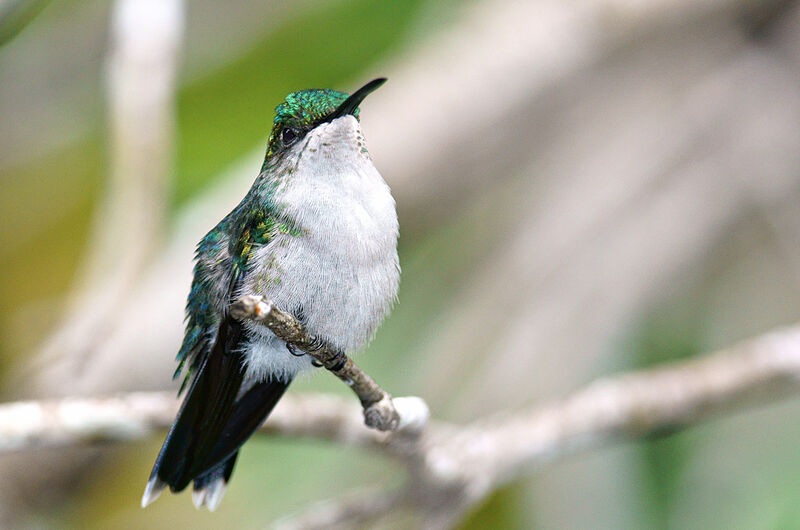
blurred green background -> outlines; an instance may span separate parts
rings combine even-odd
[[[387,75],[390,83],[363,105],[364,128],[375,162],[395,191],[400,216],[402,280],[399,304],[358,363],[395,395],[421,395],[439,418],[462,422],[564,395],[598,377],[697,355],[797,320],[800,315],[800,90],[800,6],[794,1],[667,1],[638,6],[624,2],[386,1],[259,2],[187,0],[173,110],[174,129],[164,235],[130,290],[160,299],[152,281],[172,282],[171,315],[150,342],[90,353],[75,361],[82,370],[42,373],[41,351],[74,304],[109,178],[112,135],[106,83],[113,1],[14,1],[0,2],[0,372],[4,399],[167,387],[181,328],[178,300],[187,293],[192,244],[216,220],[202,216],[211,202],[224,214],[255,176],[276,105],[291,91],[314,86],[351,90],[370,78]],[[466,528],[800,528],[799,400],[791,399],[679,432],[570,458],[502,488],[463,520]],[[145,511],[138,507],[141,492],[162,438],[88,452],[46,452],[0,459],[9,479],[0,496],[0,510],[7,527],[120,528],[258,528],[316,501],[363,488],[402,485],[403,469],[378,455],[319,442],[256,437],[247,444],[221,508],[214,514],[194,510],[188,495],[165,495]],[[334,378],[319,374],[294,384],[291,391],[348,393]],[[386,527],[414,527],[414,514],[397,514]],[[148,311],[145,303],[136,306],[146,335]],[[187,231],[193,240],[174,245]]]

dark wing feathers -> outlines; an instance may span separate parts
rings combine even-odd
[[[281,397],[289,382],[273,380],[256,383],[237,400],[245,376],[244,348],[247,338],[241,323],[224,314],[219,314],[219,304],[214,304],[214,296],[223,297],[229,304],[248,268],[248,261],[256,247],[268,243],[276,232],[295,228],[273,214],[274,210],[261,208],[248,211],[246,200],[201,240],[198,246],[194,278],[187,304],[187,326],[184,341],[178,356],[179,365],[175,376],[185,369],[187,373],[182,388],[190,383],[184,402],[158,456],[151,475],[167,483],[172,491],[181,491],[194,479],[196,488],[202,488],[217,477],[230,478],[238,450],[260,425]]]
[[[222,321],[214,347],[196,373],[177,418],[168,435],[153,469],[153,474],[168,484],[173,491],[180,491],[196,476],[219,462],[210,462],[208,458],[234,409],[236,396],[240,388],[244,373],[241,354],[236,346],[240,344],[242,336],[240,323],[228,317]]]
[[[270,380],[257,383],[251,388],[237,401],[236,406],[229,418],[223,431],[223,435],[218,439],[209,457],[210,461],[221,461],[237,451],[240,446],[258,429],[282,396],[290,381]]]

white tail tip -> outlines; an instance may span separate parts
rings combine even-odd
[[[196,508],[199,509],[205,506],[210,511],[215,511],[218,507],[226,490],[227,486],[223,478],[219,478],[214,480],[205,487],[198,490],[193,490],[192,495],[193,502]]]
[[[192,500],[194,504],[195,508],[200,509],[206,504],[206,488],[198,490],[192,490]]]
[[[141,502],[142,509],[146,507],[157,499],[168,484],[157,477],[153,477],[148,481]]]
[[[210,512],[216,511],[224,495],[227,488],[226,482],[221,477],[209,485],[206,495],[206,505]]]

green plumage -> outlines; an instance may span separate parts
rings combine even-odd
[[[269,138],[267,151],[262,171],[267,168],[273,156],[280,152],[281,148],[280,134],[286,127],[301,130],[308,130],[321,121],[347,99],[348,94],[330,89],[310,89],[289,94],[284,102],[277,106],[272,131]],[[352,114],[358,119],[358,109]]]
[[[281,205],[275,204],[273,190],[280,175],[266,170],[279,161],[287,146],[283,145],[281,135],[286,128],[291,129],[301,135],[314,127],[347,99],[348,94],[330,89],[311,89],[292,93],[277,108],[261,173],[248,194],[237,207],[210,231],[199,243],[196,250],[194,276],[186,308],[187,322],[184,340],[177,356],[178,364],[174,377],[178,378],[185,369],[186,376],[181,386],[182,391],[207,356],[222,316],[222,308],[230,302],[242,277],[247,271],[249,261],[255,249],[270,242],[275,235],[281,233],[301,237],[304,231],[283,214]]]
[[[397,223],[391,193],[367,157],[356,152],[363,140],[353,120],[363,99],[386,81],[381,77],[365,84],[351,96],[334,90],[308,90],[292,93],[277,108],[262,170],[244,199],[199,242],[196,250],[194,276],[186,307],[186,331],[174,377],[185,376],[181,390],[188,387],[183,404],[160,450],[143,495],[142,504],[146,507],[166,486],[176,493],[194,482],[194,505],[216,508],[235,465],[239,449],[267,417],[296,374],[311,364],[284,351],[281,342],[262,328],[234,319],[229,313],[230,303],[243,294],[266,294],[318,328],[322,337],[356,348],[367,340],[396,295],[399,270],[396,251]],[[350,317],[330,320],[329,303],[353,296]],[[353,232],[350,219],[360,213],[366,217],[363,231]],[[364,238],[381,250],[376,254],[362,247]],[[329,158],[341,159],[342,168],[330,163]],[[368,265],[362,282],[363,262]]]

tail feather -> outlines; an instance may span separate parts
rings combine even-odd
[[[193,490],[198,490],[206,488],[210,483],[219,478],[222,478],[226,483],[232,474],[238,455],[238,451],[235,452],[227,459],[194,478]]]
[[[210,511],[216,511],[227,488],[227,482],[220,478],[216,478],[205,487],[201,489],[195,489],[192,493],[192,497],[194,505],[198,509],[205,507]]]
[[[238,451],[232,454],[228,459],[218,464],[202,474],[194,478],[193,493],[193,502],[197,508],[207,507],[211,511],[215,511],[222,498],[227,487],[227,484],[232,474],[238,454]]]
[[[210,461],[217,462],[221,461],[236,453],[239,448],[260,426],[271,412],[284,393],[291,381],[269,380],[264,382],[256,383],[238,400],[224,429],[224,436],[220,437],[208,457]],[[228,474],[232,471],[232,465]]]
[[[232,474],[239,448],[253,433],[269,414],[288,386],[288,381],[272,380],[256,383],[238,399],[244,376],[244,360],[241,352],[242,330],[238,322],[228,320],[221,325],[215,345],[193,379],[181,409],[157,457],[142,499],[142,506],[150,505],[167,486],[174,492],[179,492],[194,480],[194,505],[216,509]]]
[[[173,492],[181,491],[191,482],[192,478],[217,463],[206,463],[208,455],[220,437],[230,416],[244,376],[243,355],[238,347],[242,339],[242,329],[240,323],[228,318],[221,325],[214,346],[194,377],[177,417],[165,441],[154,465],[150,480],[156,478],[168,484]]]
[[[141,503],[143,509],[156,500],[167,486],[167,483],[161,480],[156,476],[151,476],[146,486]]]

